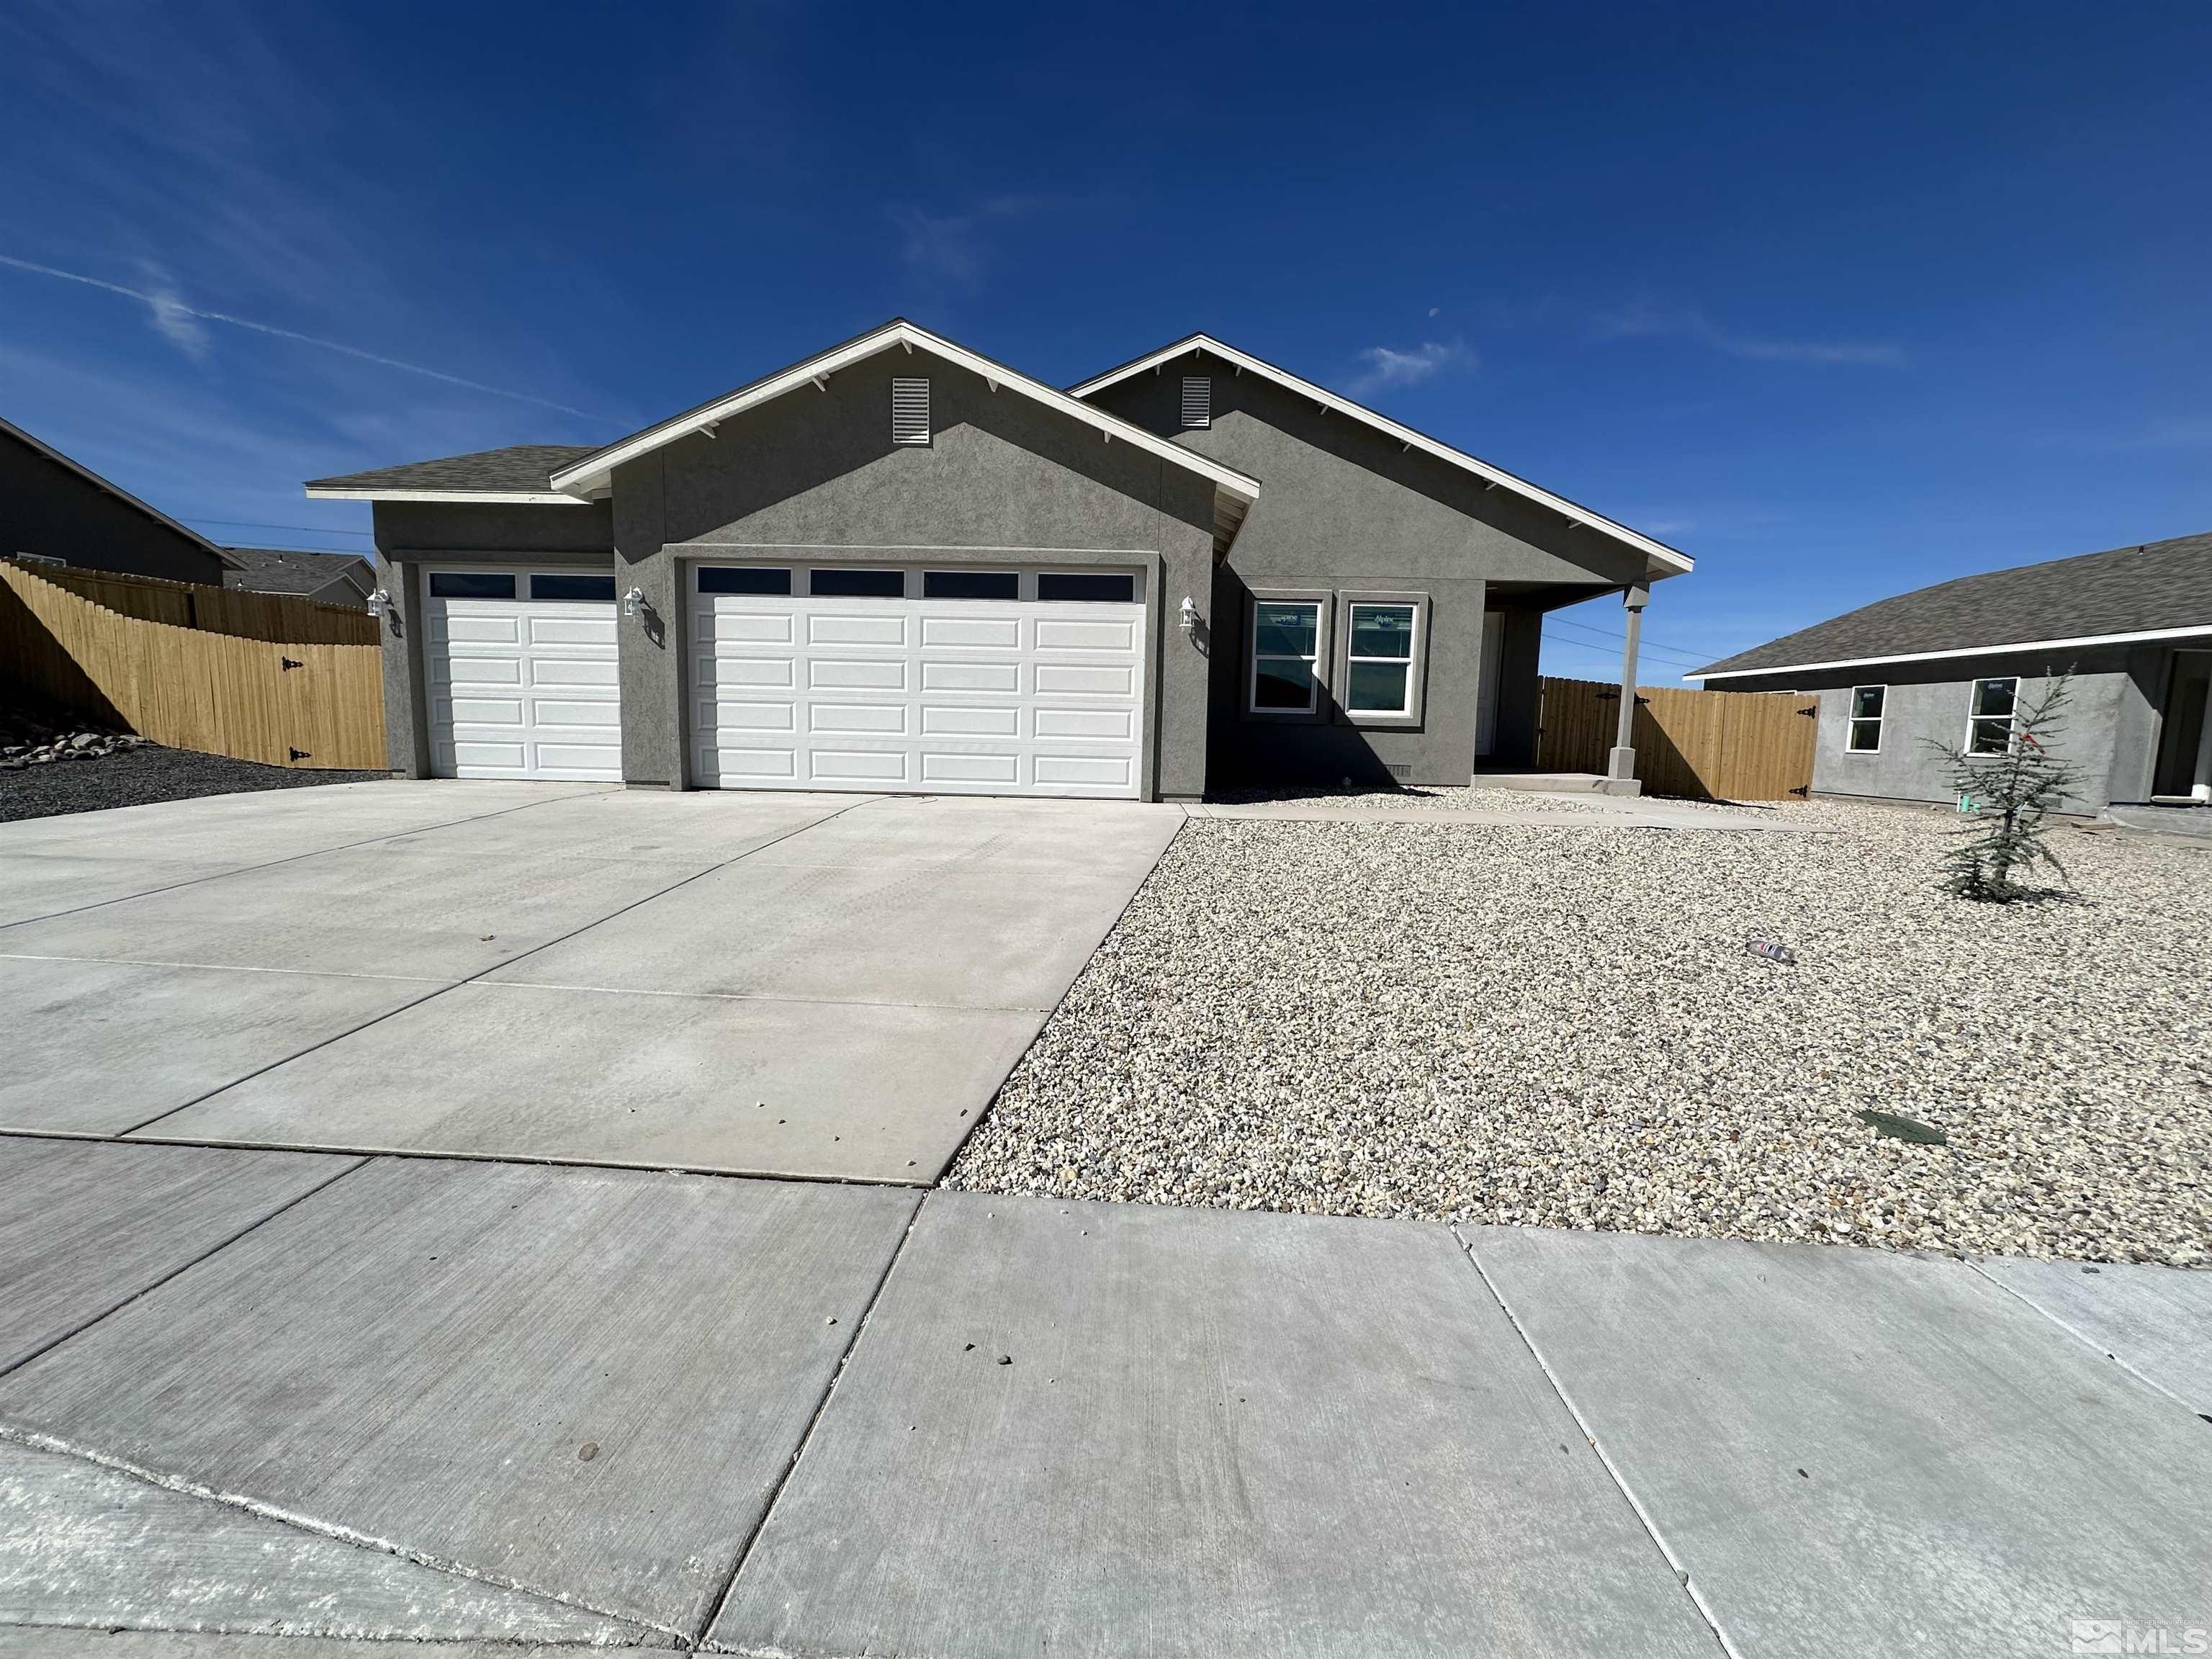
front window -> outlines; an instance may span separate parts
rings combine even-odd
[[[2014,744],[2018,682],[2016,676],[1976,680],[1972,684],[1967,751],[1974,755],[2001,755],[2009,752]]]
[[[1852,689],[1846,751],[1853,753],[1875,753],[1881,750],[1882,725],[1886,703],[1886,686],[1859,686]]]
[[[1417,609],[1413,605],[1355,603],[1349,606],[1346,708],[1354,714],[1402,715],[1411,714]]]
[[[1318,690],[1316,670],[1320,632],[1320,607],[1317,602],[1263,601],[1255,603],[1250,708],[1260,713],[1313,713],[1317,707]]]

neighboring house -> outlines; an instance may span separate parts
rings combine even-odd
[[[1820,725],[1813,787],[1820,793],[1923,800],[1949,799],[1944,750],[2003,754],[2014,740],[2014,710],[2059,672],[2074,675],[2072,708],[2056,751],[2079,763],[2082,777],[2074,811],[2152,800],[2212,800],[2212,533],[1973,575],[1894,597],[1729,658],[1686,677],[1717,690],[1819,692]]]
[[[5,420],[0,420],[0,554],[93,569],[218,585],[236,563],[222,549]]]
[[[232,589],[264,593],[295,595],[323,603],[360,607],[378,586],[374,567],[367,558],[350,553],[232,546],[226,550],[242,568],[225,574],[223,585]]]
[[[1065,392],[899,320],[601,449],[529,446],[313,481],[310,496],[371,501],[386,587],[387,724],[395,768],[405,774],[616,779],[633,785],[1195,798],[1212,786],[1274,779],[1465,784],[1480,753],[1525,765],[1534,759],[1539,623],[1546,610],[1616,591],[1638,617],[1652,581],[1691,568],[1674,550],[1214,340],[1195,336]]]

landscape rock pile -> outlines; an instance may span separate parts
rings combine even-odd
[[[1723,834],[1687,829],[1196,820],[1188,823],[1012,1075],[949,1176],[951,1186],[1012,1194],[2212,1266],[2212,999],[2203,992],[2203,940],[2212,930],[2212,849],[2069,825],[2057,833],[2079,896],[2007,907],[1970,903],[1936,890],[1944,814],[1826,801],[1776,810],[1820,834]],[[1935,1127],[1942,1145],[1894,1138],[1859,1115],[1871,1109]],[[1794,964],[1747,951],[1751,939],[1786,945]]]
[[[82,729],[53,735],[43,742],[0,743],[0,769],[11,770],[71,760],[93,758],[144,746],[148,740],[135,735]]]

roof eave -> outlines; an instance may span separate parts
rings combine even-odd
[[[1978,645],[1932,651],[1729,669],[1717,666],[1683,674],[1686,681],[1748,678],[1887,665],[1900,663],[1956,659],[2038,651],[2149,642],[2173,639],[2212,638],[2212,624],[2194,624],[2171,628]]]
[[[1363,405],[1203,333],[1190,336],[1071,388],[1069,395],[1079,398],[1194,351],[1204,351],[1371,426],[1405,444],[1512,490],[1583,526],[1606,535],[1644,554],[1650,562],[1650,580],[1686,573],[1694,568],[1694,558],[1496,466],[1394,421]]]
[[[592,498],[580,495],[552,491],[410,489],[399,487],[305,486],[304,495],[310,500],[522,505],[594,505]]]
[[[1001,386],[1020,392],[1099,429],[1107,440],[1120,439],[1210,479],[1215,486],[1248,502],[1256,498],[1260,481],[1082,402],[1078,398],[900,319],[736,391],[714,402],[662,422],[551,475],[550,483],[556,491],[580,492],[605,487],[616,466],[893,348],[921,349]]]

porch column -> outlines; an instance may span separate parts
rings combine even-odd
[[[1634,781],[1636,775],[1633,737],[1641,618],[1650,596],[1648,586],[1638,584],[1626,588],[1623,595],[1626,622],[1615,744],[1608,754],[1607,779],[1620,784]]]
[[[2199,740],[2194,763],[2191,797],[2196,802],[2212,804],[2212,678],[2208,678],[2205,708],[2201,721]]]

